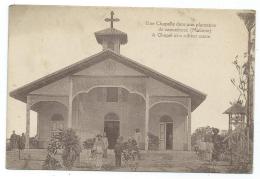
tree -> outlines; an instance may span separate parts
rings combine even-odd
[[[255,25],[255,11],[250,11],[243,12],[237,14],[239,17],[244,23],[248,33],[248,51],[246,52],[247,56],[247,62],[245,63],[246,67],[247,85],[247,97],[246,101],[247,113],[247,121],[248,135],[248,139],[250,134],[252,140],[253,138],[253,101],[254,93],[253,89],[254,83],[254,63],[255,59],[254,55],[255,45],[254,47],[255,39],[254,33]]]
[[[255,38],[254,34],[255,24],[255,11],[246,11],[248,12],[243,11],[242,13],[237,13],[238,17],[243,21],[248,33],[248,41],[247,43],[248,47],[247,52],[244,53],[244,57],[248,59],[247,60],[242,66],[238,65],[237,60],[237,58],[234,62],[235,65],[239,72],[239,77],[243,80],[239,80],[237,84],[232,78],[231,81],[235,87],[239,90],[241,96],[241,93],[244,99],[243,103],[241,103],[240,98],[240,97],[239,97],[237,102],[245,105],[247,110],[246,115],[246,122],[247,120],[245,131],[246,129],[246,136],[247,150],[246,155],[250,161],[252,158],[252,151],[253,149],[250,144],[253,139],[253,132],[254,128],[253,119],[253,101],[254,93],[253,89],[254,85],[254,59],[255,61],[254,52],[254,48]],[[240,68],[241,70],[242,73],[240,73]],[[240,131],[243,132],[243,130]]]
[[[196,129],[193,133],[191,137],[192,144],[191,144],[192,146],[196,145],[196,141],[199,140],[207,142],[210,141],[213,133],[212,132],[212,128],[209,126],[205,126],[207,127],[200,127]]]
[[[248,86],[247,69],[247,62],[241,62],[242,60],[240,59],[242,58],[237,55],[232,63],[233,63],[236,69],[238,74],[237,78],[231,78],[231,82],[237,90],[238,90],[239,94],[238,98],[234,101],[234,103],[238,103],[244,105],[245,105],[247,100]],[[244,58],[246,58],[246,54],[247,56],[246,52],[243,57]]]

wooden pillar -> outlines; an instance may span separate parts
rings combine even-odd
[[[39,140],[40,125],[39,123],[40,123],[39,117],[39,113],[37,111],[37,130],[36,134]]]
[[[188,98],[188,111],[187,126],[187,144],[188,146],[187,145],[188,151],[191,151],[191,98]]]
[[[229,114],[229,125],[228,132],[230,133],[232,130],[232,123],[231,118],[232,120],[232,114]]]
[[[31,107],[30,102],[27,96],[26,111],[26,133],[25,135],[26,139],[25,148],[28,149],[29,149],[29,145],[30,131],[30,113]]]
[[[148,137],[149,127],[149,96],[146,92],[145,105],[146,103],[145,108],[145,136],[144,134],[145,138],[145,150],[148,151],[149,135]]]
[[[68,128],[72,128],[72,108],[73,94],[73,84],[72,77],[69,77],[69,102],[68,117]]]

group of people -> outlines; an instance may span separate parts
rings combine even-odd
[[[14,130],[10,137],[10,150],[19,149],[23,149],[25,148],[26,138],[24,133],[23,132],[21,136],[16,134]]]
[[[210,141],[205,141],[203,137],[202,139],[197,140],[196,143],[195,147],[195,151],[197,154],[200,160],[212,161],[212,155],[214,148],[214,146],[212,142]]]
[[[195,150],[199,158],[199,159],[209,161],[216,161],[220,160],[221,153],[223,149],[223,144],[221,138],[219,134],[218,135],[219,131],[218,129],[214,128],[212,132],[214,134],[206,139],[205,137],[202,137],[196,141]]]
[[[114,146],[115,162],[115,166],[117,167],[121,167],[122,161],[123,158],[128,160],[128,157],[131,157],[130,160],[140,159],[140,155],[139,151],[141,138],[140,130],[136,130],[134,137],[129,138],[127,142],[124,142],[124,138],[121,136],[118,137]],[[108,153],[108,148],[109,142],[108,144],[108,139],[105,132],[104,131],[103,135],[99,134],[96,137],[93,146],[91,150],[91,155],[95,160],[96,169],[101,169],[103,162],[104,158],[107,158]]]

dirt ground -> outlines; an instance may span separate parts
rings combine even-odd
[[[220,162],[210,163],[206,161],[200,161],[194,152],[180,151],[157,151],[141,152],[141,158],[134,164],[134,168],[128,165],[123,162],[122,167],[118,168],[115,167],[115,164],[113,151],[108,151],[108,158],[103,160],[103,166],[101,170],[108,171],[142,171],[165,172],[198,172],[202,173],[206,172],[221,173],[228,173],[230,169],[228,162]],[[22,151],[19,160],[19,152],[16,150],[6,152],[6,169],[22,169],[41,170],[43,162],[46,156],[46,150],[42,149],[30,149],[30,151]],[[89,157],[89,152],[85,150],[81,152],[80,160],[75,163],[73,170],[95,170],[95,161]]]

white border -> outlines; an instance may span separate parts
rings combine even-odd
[[[258,62],[259,52],[259,20],[258,15],[260,8],[259,0],[183,0],[145,0],[141,1],[127,0],[128,1],[120,0],[8,0],[2,0],[0,3],[0,37],[1,41],[0,61],[0,117],[1,120],[0,127],[0,174],[1,178],[15,178],[19,177],[28,178],[35,178],[39,179],[49,177],[55,177],[57,176],[65,178],[73,177],[92,178],[130,178],[134,177],[139,178],[149,177],[149,179],[162,178],[171,178],[175,177],[180,178],[184,178],[197,177],[201,179],[208,177],[217,178],[226,178],[230,179],[235,178],[260,178],[260,170],[259,163],[260,157],[259,153],[260,149],[259,141],[260,135],[260,127],[259,123],[260,115],[259,116],[260,110],[255,110],[255,139],[254,162],[254,172],[252,175],[230,174],[205,174],[183,173],[175,173],[145,172],[134,173],[120,172],[85,172],[49,171],[23,171],[5,170],[5,143],[6,133],[5,135],[6,127],[6,108],[7,64],[8,30],[8,6],[15,4],[42,5],[62,5],[85,6],[116,6],[139,7],[163,7],[186,8],[207,8],[230,9],[253,9],[257,10],[256,53],[256,84],[255,89],[256,93],[255,100],[255,109],[259,109],[259,93],[260,89],[259,82],[260,66]]]

